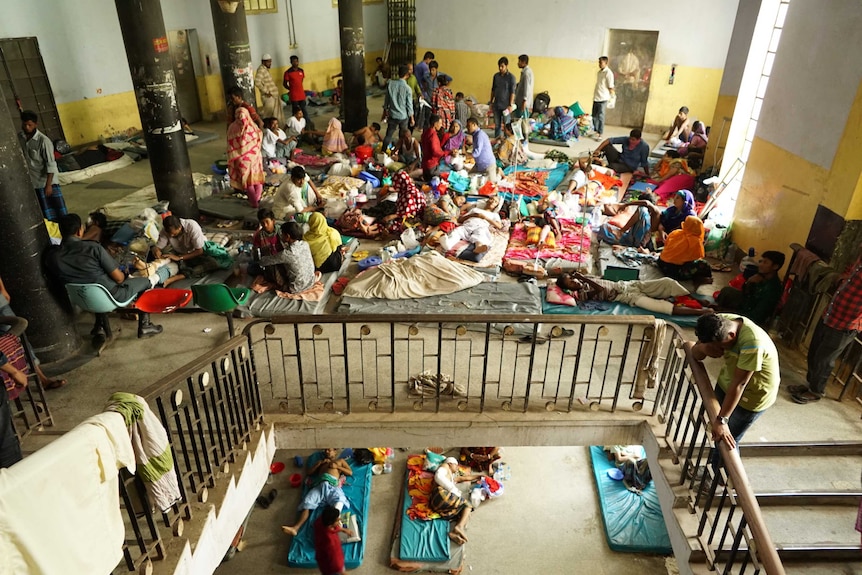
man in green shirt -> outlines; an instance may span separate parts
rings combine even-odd
[[[723,288],[719,293],[716,299],[718,310],[736,312],[750,319],[762,327],[772,316],[783,294],[783,286],[781,281],[778,277],[778,272],[784,263],[785,257],[783,253],[776,251],[765,251],[758,262],[758,272],[747,279],[741,290],[730,286]]]
[[[731,314],[702,315],[698,320],[695,331],[698,341],[692,348],[692,353],[697,362],[709,357],[717,358],[723,357],[725,362],[716,381],[715,394],[720,406],[718,417],[711,423],[712,439],[716,442],[725,442],[730,449],[734,449],[745,433],[764,411],[775,403],[780,383],[778,354],[775,345],[767,333],[748,318]]]

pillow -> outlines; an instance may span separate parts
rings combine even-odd
[[[445,460],[444,456],[428,450],[426,448],[425,452],[426,456],[426,460],[424,464],[423,469],[432,472],[436,472],[441,463]]]
[[[547,286],[546,297],[546,302],[574,307],[578,306],[576,299],[571,295],[564,292],[555,284],[550,284]]]

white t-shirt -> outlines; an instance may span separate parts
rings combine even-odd
[[[271,129],[267,128],[264,131],[262,141],[262,147],[263,157],[272,158],[276,157],[276,146],[277,142],[286,138],[285,132],[279,128],[275,133]]]
[[[303,185],[299,187],[294,184],[290,178],[287,178],[279,187],[274,197],[273,210],[278,219],[287,219],[304,210],[308,205],[316,203],[318,198],[309,184],[310,178],[306,175]],[[303,190],[307,191],[309,203],[306,203],[305,198],[306,194]]]
[[[306,118],[298,119],[294,116],[291,116],[286,123],[287,133],[289,137],[298,137],[302,132],[305,128],[306,124]]]
[[[614,90],[614,77],[609,67],[605,67],[604,69],[600,69],[597,74],[597,79],[595,87],[593,102],[605,102],[611,99],[611,94],[610,90]]]

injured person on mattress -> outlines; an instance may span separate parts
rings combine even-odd
[[[429,504],[431,510],[437,513],[444,519],[457,520],[449,534],[449,538],[457,544],[463,544],[468,541],[464,529],[470,517],[472,506],[465,496],[463,491],[458,487],[458,483],[468,482],[468,487],[474,481],[478,480],[481,476],[476,474],[464,475],[459,475],[459,465],[457,459],[453,457],[447,457],[438,468],[434,477],[435,486],[431,493]]]
[[[341,487],[345,476],[353,476],[353,471],[345,459],[339,459],[337,449],[329,448],[324,451],[324,457],[309,469],[306,480],[312,482],[313,486],[303,498],[299,504],[300,514],[296,524],[282,526],[282,530],[285,534],[296,536],[299,530],[308,519],[312,510],[325,505],[334,507],[339,510],[351,506]]]
[[[573,306],[588,300],[594,301],[617,302],[638,307],[657,313],[668,315],[700,315],[713,312],[705,306],[699,309],[676,305],[668,299],[687,296],[691,293],[675,280],[668,278],[640,281],[610,281],[597,278],[591,278],[579,273],[565,273],[553,284],[548,283],[547,298],[549,303]]]

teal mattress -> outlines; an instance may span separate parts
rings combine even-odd
[[[612,550],[622,552],[668,554],[673,553],[654,483],[650,483],[640,494],[629,491],[622,482],[610,478],[606,472],[616,466],[609,460],[602,446],[591,446],[590,450],[593,469],[595,476],[607,541]]]
[[[413,501],[408,492],[409,471],[405,474],[404,489],[404,495],[401,510],[401,529],[400,546],[398,556],[401,560],[410,561],[436,563],[449,561],[450,555],[450,540],[448,536],[450,528],[450,521],[443,519],[438,519],[427,521],[412,519],[407,515],[407,511]]]
[[[357,518],[360,533],[361,541],[343,544],[346,569],[355,569],[362,564],[366,545],[372,473],[372,464],[359,465],[350,457],[348,461],[353,471],[353,475],[345,480],[343,490],[350,503],[350,510]],[[324,509],[320,507],[311,512],[309,519],[300,529],[298,534],[292,540],[288,554],[288,565],[292,567],[314,569],[318,568],[315,557],[313,537],[313,525]],[[311,468],[322,456],[321,452],[317,452],[308,458],[307,466]],[[309,487],[303,483],[302,496],[306,494]]]
[[[569,171],[569,165],[565,163],[559,163],[556,168],[551,169],[537,168],[514,167],[510,166],[504,169],[504,174],[509,175],[515,172],[548,172],[545,182],[546,188],[550,191],[554,191],[563,180]]]
[[[685,327],[695,327],[699,316],[695,315],[669,315],[657,313],[641,308],[624,304],[612,302],[608,302],[610,308],[606,310],[583,309],[579,307],[575,307],[557,304],[548,303],[546,299],[546,291],[543,287],[541,296],[542,306],[542,313],[545,315],[612,315],[616,316],[631,315],[646,315],[655,317]]]

